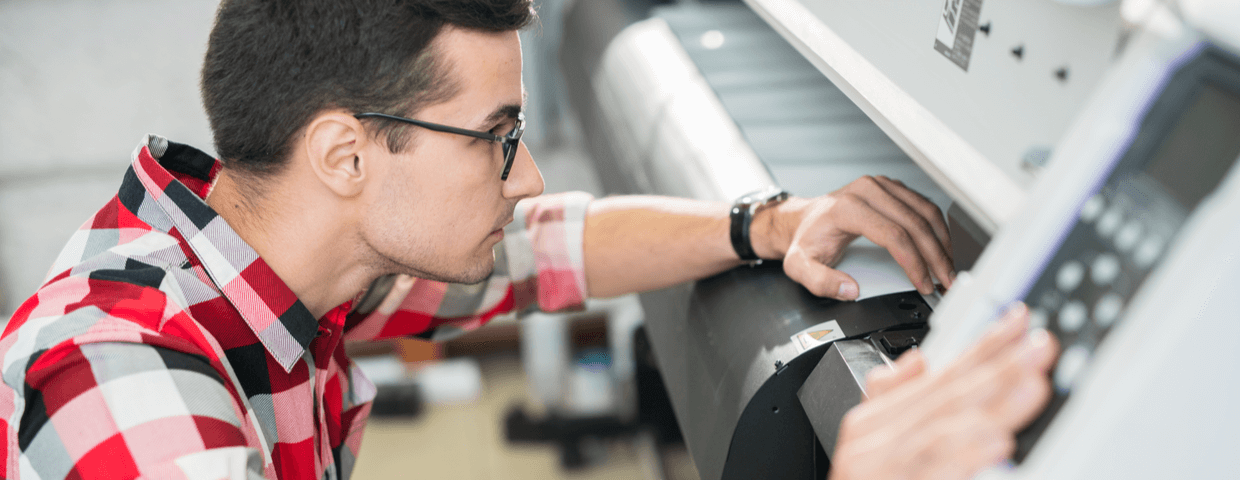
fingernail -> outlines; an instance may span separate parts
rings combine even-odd
[[[1038,363],[1045,354],[1045,350],[1048,346],[1050,342],[1050,338],[1049,333],[1044,329],[1038,328],[1029,332],[1026,338],[1023,353],[1026,361],[1030,363]]]
[[[1003,316],[1006,320],[1006,321],[1011,323],[1017,321],[1027,313],[1028,307],[1023,302],[1017,301],[1008,305],[1003,312]]]
[[[953,270],[949,274],[949,278],[950,282],[954,283],[956,281],[957,273],[957,272]]]
[[[853,283],[849,282],[845,282],[840,285],[839,290],[839,297],[842,299],[853,299],[859,296],[859,290],[857,285]]]

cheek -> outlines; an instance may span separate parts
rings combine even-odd
[[[489,182],[477,159],[463,156],[470,153],[476,156],[478,152],[460,152],[460,157],[447,156],[433,159],[420,155],[404,159],[382,177],[380,192],[373,201],[368,223],[377,247],[389,253],[404,249],[404,256],[432,255],[457,260],[475,255],[477,248],[505,213],[497,178]]]
[[[429,217],[435,213],[434,209],[426,209],[422,193],[424,189],[415,182],[393,176],[385,178],[362,214],[365,219],[362,234],[375,250],[385,256],[399,257],[403,260],[410,260],[412,253],[425,248],[432,240],[425,236],[429,229],[423,227],[426,223],[436,221]]]
[[[499,182],[498,153],[494,162],[489,162],[491,151],[485,148],[488,144],[455,144],[441,150],[446,154],[417,166],[420,170],[412,174],[421,176],[423,190],[422,201],[433,203],[429,208],[436,209],[452,224],[459,229],[458,235],[472,235],[474,229],[483,228],[487,234],[491,231],[505,202],[502,196],[502,186]]]

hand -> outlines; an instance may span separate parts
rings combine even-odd
[[[940,209],[926,198],[904,186],[901,182],[882,176],[875,177],[865,176],[833,193],[813,199],[791,199],[774,208],[760,211],[754,222],[753,235],[756,252],[764,258],[782,258],[786,274],[816,295],[844,300],[857,299],[860,289],[855,279],[831,267],[839,260],[847,246],[860,235],[889,250],[921,294],[931,294],[935,288],[933,276],[946,287],[950,287],[954,273],[948,229]],[[761,218],[768,210],[774,214]]]
[[[941,372],[927,372],[923,357],[915,349],[900,357],[893,369],[878,368],[867,377],[867,399],[848,413],[843,420],[835,454],[832,459],[831,480],[868,479],[966,479],[983,469],[999,463],[1014,451],[1016,432],[1033,419],[1049,399],[1050,387],[1047,373],[1057,353],[1056,341],[1044,330],[1039,329],[1025,335],[1028,322],[1027,309],[1022,305],[1012,309],[1001,321],[995,323],[973,348]]]

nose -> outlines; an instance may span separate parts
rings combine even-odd
[[[541,174],[530,153],[522,141],[518,146],[518,150],[511,170],[508,179],[503,182],[503,193],[504,197],[516,200],[537,196],[543,192],[545,185]]]

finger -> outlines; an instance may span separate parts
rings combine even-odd
[[[1022,338],[1025,331],[1024,322],[1028,312],[1018,303],[1000,322],[996,322],[978,344],[937,376],[925,376],[918,380],[921,393],[916,388],[900,389],[889,396],[895,401],[918,405],[918,412],[907,416],[908,422],[902,426],[908,429],[920,428],[933,419],[971,409],[995,409],[1003,393],[1012,389],[1020,372],[1018,340]]]
[[[947,258],[947,267],[946,278],[940,278],[944,286],[949,288],[954,284],[955,276],[954,256],[950,231],[946,218],[941,209],[926,197],[915,191],[908,188],[898,181],[885,176],[877,176],[877,180],[889,193],[902,201],[919,215],[929,226]]]
[[[918,478],[935,479],[968,479],[981,470],[994,465],[1003,460],[1016,446],[1011,432],[1003,429],[987,416],[975,413],[946,417],[937,421],[924,431],[916,433],[916,437],[910,444],[916,456],[914,475]]]
[[[894,455],[890,452],[905,452],[908,438],[890,435],[888,426],[882,420],[899,412],[880,412],[876,415],[859,415],[868,409],[864,406],[858,406],[847,412],[842,421],[837,444],[831,458],[831,471],[827,478],[833,479],[910,478],[904,472],[910,471],[911,456],[903,454]],[[858,421],[863,417],[869,416],[866,420]]]
[[[812,293],[817,296],[849,301],[859,297],[859,287],[855,279],[845,273],[829,267],[811,256],[805,249],[798,246],[794,242],[783,262],[784,271],[790,278],[804,286]]]
[[[892,367],[880,366],[873,369],[867,376],[865,392],[869,398],[882,395],[888,391],[901,385],[926,371],[926,364],[923,356],[918,350],[913,349],[900,356]]]
[[[1044,330],[1039,329],[1029,334],[1010,362],[1014,364],[1015,378],[1008,382],[1014,386],[1008,389],[997,400],[990,410],[993,417],[1006,427],[1014,429],[1026,425],[1044,408],[1050,397],[1051,387],[1047,372],[1053,364],[1058,352],[1058,345],[1054,338]]]
[[[847,232],[861,235],[888,250],[896,261],[900,265],[919,292],[929,294],[935,290],[925,261],[910,235],[903,227],[876,210],[862,198],[853,194],[839,195],[842,212],[839,227]]]
[[[968,410],[984,411],[984,406],[976,404],[976,393],[971,389],[977,385],[969,385],[961,381],[952,382],[940,375],[921,375],[880,395],[873,395],[860,405],[856,413],[857,423],[864,425],[881,422],[882,428],[890,437],[899,438],[915,434],[927,428],[939,419],[955,415]],[[878,411],[891,413],[883,418],[871,419]]]
[[[1058,340],[1046,330],[1042,328],[1038,328],[1027,333],[1026,340],[1026,347],[1032,351],[1026,354],[1031,364],[1038,369],[1040,373],[1048,373],[1058,358],[1059,344]]]
[[[1028,308],[1022,303],[1015,303],[1005,311],[1001,318],[987,326],[986,331],[978,341],[945,371],[948,375],[958,375],[963,371],[971,369],[989,360],[999,353],[1013,347],[1026,332],[1028,323]]]
[[[881,396],[873,396],[847,414],[842,434],[858,435],[864,431],[865,440],[856,447],[863,448],[866,444],[882,442],[908,442],[912,439],[920,439],[920,443],[915,442],[908,444],[909,455],[900,458],[917,458],[917,462],[935,462],[934,448],[942,448],[938,444],[978,428],[955,431],[951,428],[960,418],[985,416],[988,410],[978,398],[989,398],[994,388],[990,381],[999,369],[996,365],[987,364],[977,370],[978,375],[947,382],[941,376],[921,375]],[[999,424],[991,421],[992,427]]]
[[[1014,429],[1027,423],[1036,412],[1040,411],[1049,397],[1049,379],[1046,374],[1054,360],[1057,346],[1048,333],[1039,329],[1026,336],[1020,344],[1004,351],[990,361],[977,367],[969,375],[955,380],[944,386],[944,390],[955,391],[968,399],[958,407],[965,409],[980,407],[1007,428]]]
[[[837,466],[844,467],[853,474],[847,478],[908,478],[895,473],[909,470],[913,456],[905,454],[910,437],[898,429],[888,420],[894,417],[898,418],[903,414],[903,410],[894,410],[888,407],[878,407],[871,403],[864,403],[850,409],[843,417],[834,456],[832,457],[833,469]],[[902,453],[892,456],[893,451]]]
[[[1031,379],[1041,379],[1043,387],[1048,388],[1044,373],[1053,361],[1052,355],[1057,349],[1053,338],[1043,337],[1035,330],[1024,342],[983,356],[986,360],[953,378],[942,375],[915,375],[883,395],[874,395],[846,415],[842,426],[839,452],[844,451],[856,454],[854,461],[879,445],[900,445],[901,457],[883,464],[882,472],[924,478],[965,478],[1009,455],[1014,448],[1012,433],[1019,425],[1014,420],[1027,420],[1041,408],[1048,391],[1033,392],[1034,402],[1021,402],[1021,388],[1011,388]],[[1012,338],[1023,338],[1025,310],[1017,304],[984,338],[1006,342],[1008,330],[1018,329]],[[897,360],[892,376],[919,367],[923,360],[918,353]],[[994,416],[990,407],[997,403],[1011,409]],[[1017,392],[1010,396],[994,395],[996,391],[1003,393]]]
[[[1022,304],[1016,304],[1001,321],[995,323],[976,345],[939,375],[921,375],[898,388],[893,389],[880,396],[871,397],[869,403],[871,408],[865,411],[902,411],[908,413],[888,419],[888,427],[897,435],[906,435],[923,428],[935,419],[970,409],[982,409],[1008,384],[994,380],[1003,374],[1000,363],[994,357],[1000,352],[1011,349],[1024,334],[1027,311]]]
[[[934,275],[944,286],[950,287],[953,268],[953,262],[950,255],[950,249],[944,244],[928,218],[916,210],[903,199],[892,194],[887,185],[873,177],[865,177],[857,181],[859,193],[867,203],[905,229],[909,234]],[[890,188],[907,190],[892,184]],[[911,192],[906,192],[912,196],[917,196]],[[938,207],[931,206],[936,212]]]
[[[1009,389],[997,404],[988,410],[1003,427],[1015,430],[1027,425],[1045,408],[1051,397],[1051,386],[1049,377],[1044,374],[1035,374],[1026,372],[1015,387]]]
[[[890,193],[901,200],[915,210],[925,219],[929,222],[941,244],[948,253],[952,253],[952,246],[950,232],[944,216],[940,208],[927,198],[914,190],[910,189],[898,180],[879,175],[874,178]]]

